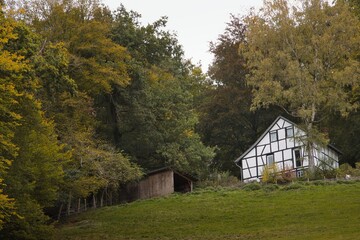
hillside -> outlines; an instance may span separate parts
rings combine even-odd
[[[57,229],[57,239],[356,239],[360,234],[360,182],[349,182],[352,184],[330,184],[322,185],[322,181],[318,184],[305,185],[295,184],[277,189],[272,185],[259,190],[247,191],[243,189],[224,190],[208,189],[184,195],[174,195],[164,198],[141,201],[113,207],[107,207],[72,217]]]

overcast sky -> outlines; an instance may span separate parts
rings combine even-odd
[[[178,41],[183,47],[186,59],[191,59],[194,64],[201,63],[203,71],[207,71],[208,66],[211,62],[213,57],[209,52],[209,43],[216,40],[219,34],[223,33],[226,26],[230,19],[230,14],[239,15],[244,15],[249,12],[251,7],[259,8],[262,4],[263,0],[186,0],[179,1],[162,0],[103,0],[104,4],[115,10],[122,3],[127,10],[134,10],[142,15],[141,22],[144,24],[151,23],[163,16],[168,16],[167,30],[176,33]]]

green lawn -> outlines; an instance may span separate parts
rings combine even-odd
[[[360,239],[360,182],[349,184],[341,184],[321,186],[305,186],[299,189],[287,190],[280,189],[270,192],[262,189],[254,191],[236,190],[206,190],[183,195],[173,195],[169,197],[135,202],[130,204],[108,207],[88,212],[71,218],[57,229],[57,239],[193,239],[313,239]]]

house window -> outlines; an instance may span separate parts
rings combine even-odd
[[[301,171],[297,171],[296,174],[298,178],[300,178],[304,176],[304,174],[303,170],[299,170]]]
[[[266,159],[267,165],[272,165],[274,162],[274,155],[272,154],[268,155],[267,154]]]
[[[273,142],[277,141],[278,139],[276,130],[275,132],[270,132],[270,141]]]
[[[302,163],[301,152],[299,148],[297,148],[293,150],[293,152],[296,164],[296,167],[301,167],[302,165]]]
[[[294,132],[292,127],[288,127],[287,129],[286,127],[286,138],[289,138],[294,136]]]

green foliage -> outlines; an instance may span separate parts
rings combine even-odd
[[[5,192],[16,200],[15,205],[18,214],[11,218],[5,225],[0,234],[6,239],[46,239],[50,237],[50,229],[47,225],[48,217],[44,216],[43,209],[46,207],[52,207],[58,196],[59,187],[62,182],[63,173],[62,169],[64,162],[69,160],[70,155],[64,151],[62,146],[58,143],[53,123],[47,119],[41,109],[41,104],[35,99],[33,93],[36,91],[37,81],[33,78],[32,69],[26,72],[23,72],[24,84],[17,84],[17,88],[24,92],[17,97],[17,104],[11,109],[20,113],[22,117],[18,120],[18,124],[14,130],[13,142],[18,148],[17,155],[13,157],[13,161],[6,174],[4,180],[6,185]],[[16,45],[12,45],[13,42],[9,42],[10,49],[14,50],[25,48],[20,44]],[[13,43],[20,43],[19,40]]]
[[[310,184],[313,185],[319,186],[332,185],[338,183],[334,181],[318,180],[314,180],[316,181],[311,181]]]
[[[357,182],[356,181],[348,180],[338,180],[337,183],[340,184],[356,184]]]
[[[334,160],[325,157],[325,158],[319,160],[319,162],[315,170],[314,174],[313,179],[332,179],[337,177],[338,169],[337,169],[333,167],[333,162]]]
[[[360,164],[358,163],[356,163],[356,168],[353,168],[350,164],[346,163],[340,165],[338,170],[337,171],[337,176],[345,179],[346,175],[350,175],[352,177],[359,177],[360,175]]]
[[[0,223],[0,231],[1,231],[5,223],[9,222],[12,215],[13,216],[17,216],[15,210],[15,206],[14,199],[8,197],[8,195],[4,194],[3,191],[4,186],[3,181],[3,179],[0,179]]]
[[[336,147],[344,153],[341,157],[341,161],[344,163],[348,163],[355,167],[355,163],[359,162],[360,156],[360,151],[358,151],[360,144],[360,138],[358,137],[360,133],[360,112],[356,112],[351,114],[346,118],[342,118],[337,114],[330,116],[327,120],[321,127],[328,130],[329,134],[329,137],[332,141],[332,143],[336,143]]]
[[[214,155],[213,148],[205,147],[195,129],[198,119],[195,109],[195,101],[202,87],[200,83],[205,78],[199,69],[183,59],[183,52],[174,35],[162,30],[166,25],[166,17],[144,27],[136,21],[138,15],[120,8],[114,15],[97,0],[83,1],[62,1],[36,0],[31,2],[21,1],[9,4],[6,19],[1,11],[0,44],[0,90],[2,101],[0,105],[0,183],[4,182],[0,189],[0,228],[9,220],[1,234],[7,238],[24,239],[41,239],[50,238],[51,227],[46,226],[48,219],[44,214],[44,208],[54,207],[55,201],[62,207],[65,203],[68,214],[72,209],[74,200],[80,202],[81,198],[93,197],[95,206],[96,198],[100,193],[110,195],[117,192],[119,185],[140,179],[143,170],[133,160],[148,169],[166,165],[203,177],[208,173],[208,167]],[[15,203],[21,217],[12,217]],[[15,16],[17,20],[12,20],[9,16]]]
[[[12,40],[16,39],[17,36],[14,30],[16,27],[16,22],[11,19],[7,19],[4,15],[2,10],[2,6],[0,4],[0,97],[0,168],[0,231],[3,227],[5,221],[6,223],[12,215],[15,215],[14,208],[14,199],[10,198],[3,190],[6,185],[3,184],[4,177],[8,169],[11,165],[13,158],[18,154],[18,147],[14,141],[15,130],[18,125],[21,118],[21,113],[15,108],[19,104],[18,99],[22,94],[20,84],[21,86],[22,79],[21,73],[27,70],[28,68],[22,56],[14,52],[7,50],[7,44]]]
[[[245,83],[245,77],[248,72],[245,58],[237,53],[238,45],[245,42],[245,36],[247,27],[239,17],[232,16],[224,32],[219,37],[216,42],[212,42],[210,46],[210,52],[214,54],[214,59],[208,73],[211,80],[203,81],[203,89],[197,108],[200,113],[199,118],[199,123],[197,127],[204,143],[210,146],[216,146],[216,155],[213,162],[212,167],[225,171],[230,171],[235,175],[239,176],[239,168],[232,162],[250,147],[279,113],[278,109],[262,110],[255,112],[250,112],[251,99],[252,97],[251,88]]]
[[[75,95],[77,88],[77,86],[74,80],[69,75],[69,54],[63,43],[59,43],[55,44],[50,43],[42,48],[41,55],[34,55],[34,63],[37,77],[41,80],[41,87],[38,94],[42,94],[41,98],[48,101],[44,101],[45,109],[50,108],[54,101],[58,100],[61,93],[65,92],[69,92]]]
[[[230,172],[213,172],[204,180],[201,181],[195,184],[197,188],[214,187],[235,187],[240,185],[241,183],[239,180],[239,179],[232,175],[231,174]]]
[[[112,96],[112,101],[109,109],[113,122],[106,131],[113,132],[113,141],[118,145],[139,164],[146,169],[152,169],[167,166],[202,177],[207,171],[208,166],[213,156],[213,149],[204,146],[195,130],[195,126],[198,121],[194,100],[199,89],[199,81],[203,79],[197,68],[182,61],[183,52],[175,37],[162,29],[166,24],[165,17],[147,26],[141,26],[138,21],[139,15],[133,11],[128,12],[124,7],[120,7],[116,13],[112,33],[112,37],[115,42],[126,47],[133,58],[129,63],[130,76],[132,80],[127,88],[116,87]]]
[[[163,17],[153,23],[143,26],[140,23],[140,19],[141,15],[139,13],[132,11],[127,11],[123,5],[120,6],[115,13],[112,31],[112,39],[117,43],[127,48],[135,60],[147,65],[152,65],[165,67],[177,72],[182,70],[183,51],[175,36],[169,32],[163,30],[167,23],[167,17]]]
[[[258,183],[255,182],[246,184],[242,187],[240,188],[247,191],[252,191],[259,190],[263,187]]]
[[[278,190],[280,188],[279,185],[275,184],[267,184],[263,186],[262,189],[267,192],[270,192]]]
[[[43,213],[43,208],[35,201],[28,196],[24,195],[16,201],[17,212],[21,216],[16,216],[12,217],[9,223],[4,227],[3,231],[0,231],[0,238],[6,240],[14,239],[33,240],[43,240],[52,239],[54,231],[53,225],[49,225],[50,218]]]
[[[9,193],[17,199],[21,199],[25,196],[28,195],[38,203],[42,207],[47,207],[52,206],[53,201],[56,200],[58,189],[62,179],[63,174],[62,167],[65,161],[69,161],[70,157],[68,153],[64,153],[63,146],[59,145],[57,141],[57,136],[55,135],[53,123],[46,119],[40,109],[40,105],[30,97],[19,99],[19,109],[23,114],[20,124],[15,131],[14,142],[19,148],[18,154],[14,159],[12,166],[9,168],[5,183],[7,184]]]
[[[347,77],[347,74],[354,74],[358,63],[351,58],[359,48],[359,21],[348,11],[348,6],[340,3],[332,7],[322,1],[311,1],[303,0],[300,8],[295,8],[291,10],[287,3],[281,1],[267,2],[261,15],[250,15],[245,22],[253,22],[247,31],[248,43],[241,46],[241,51],[248,60],[248,64],[252,69],[247,82],[256,88],[253,103],[254,108],[276,104],[285,107],[304,120],[311,119],[312,114],[325,107],[335,109],[345,114],[357,106],[349,100],[350,92],[342,86],[347,85],[352,88],[357,87],[357,77]],[[335,52],[328,52],[329,46]],[[267,34],[266,40],[260,36]],[[315,29],[312,23],[318,23]],[[326,41],[328,47],[323,46]],[[341,82],[340,86],[334,84]],[[341,34],[337,29],[342,29]],[[277,13],[272,15],[272,11]],[[339,59],[339,55],[344,56]],[[266,70],[268,74],[263,74]]]
[[[281,188],[281,190],[287,191],[292,190],[296,190],[304,188],[305,187],[301,184],[296,182],[297,183],[292,183],[284,186],[284,187]]]

